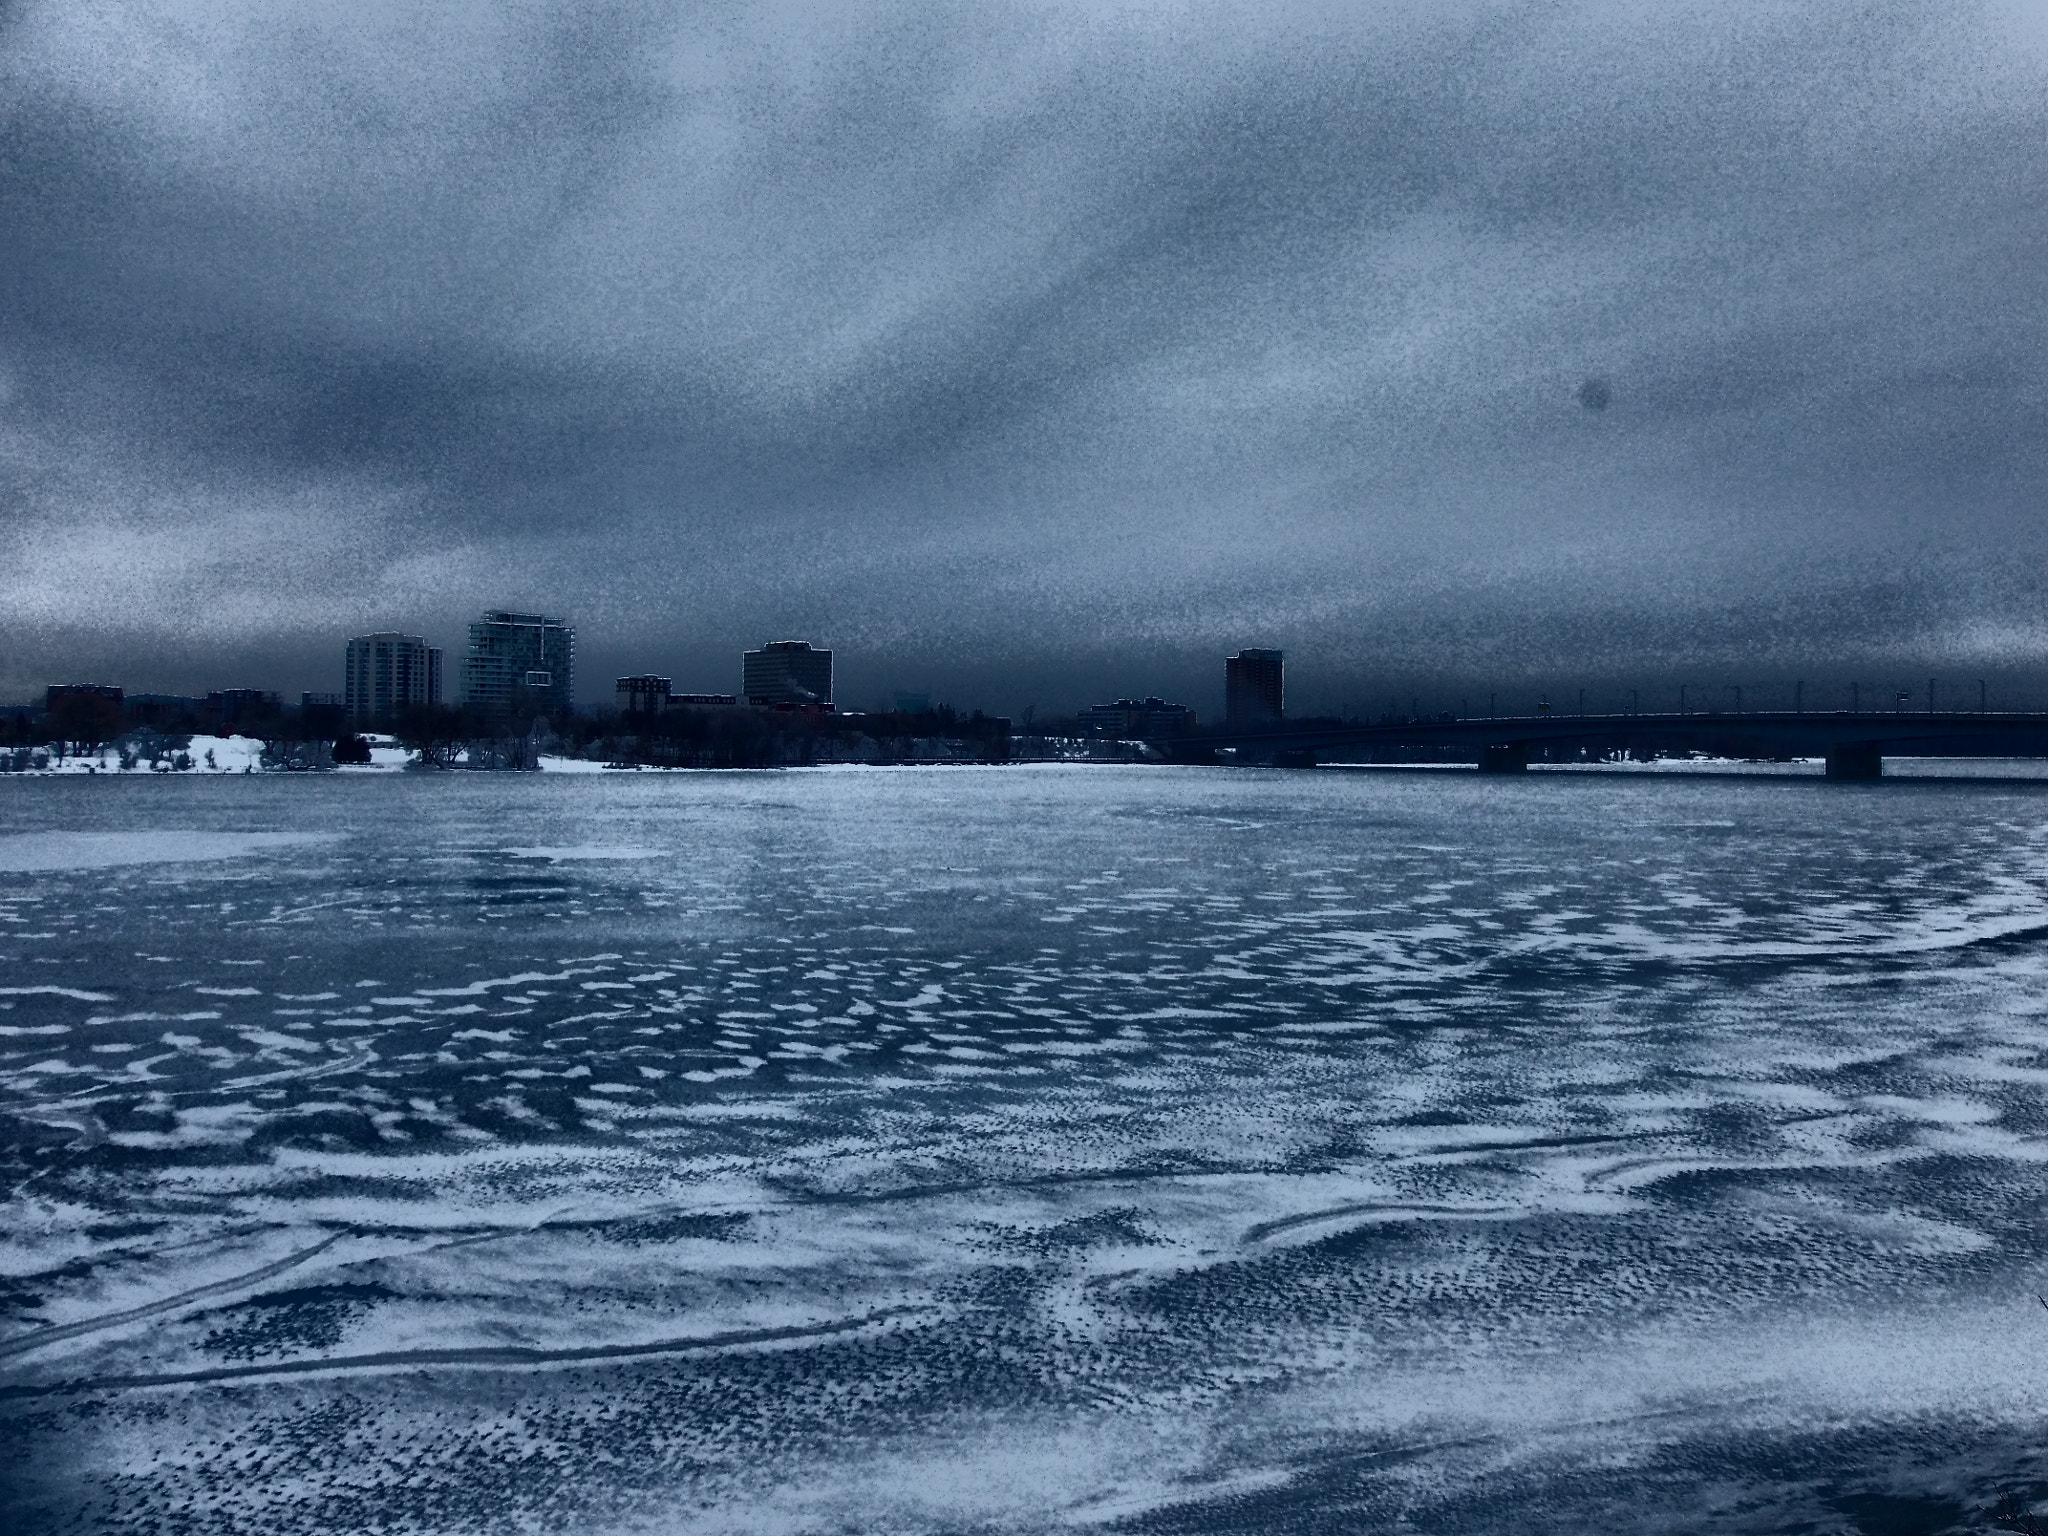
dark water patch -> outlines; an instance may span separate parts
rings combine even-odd
[[[1158,1246],[1164,1239],[1147,1224],[1146,1213],[1141,1207],[1120,1206],[1078,1217],[1051,1226],[1033,1229],[1000,1227],[991,1228],[1010,1247],[1051,1254],[1102,1247],[1135,1246],[1139,1247]]]
[[[0,1280],[0,1315],[10,1320],[31,1320],[46,1307],[47,1301],[39,1286],[19,1278],[9,1277]],[[75,1265],[44,1273],[65,1278],[77,1278],[89,1272],[92,1265],[82,1261]]]
[[[1471,1117],[1467,1113],[1443,1109],[1435,1109],[1393,1118],[1388,1123],[1395,1126],[1408,1127],[1443,1127],[1458,1126],[1472,1123]]]
[[[254,1126],[243,1145],[247,1155],[254,1157],[285,1149],[379,1151],[386,1145],[380,1128],[369,1112],[343,1106],[322,1104],[311,1108],[296,1108]]]
[[[0,1145],[0,1156],[12,1164],[33,1164],[50,1160],[70,1151],[80,1141],[80,1131],[76,1126],[20,1114],[9,1114],[0,1110],[0,1118],[4,1118],[6,1142]]]
[[[384,1202],[431,1201],[435,1194],[430,1178],[417,1172],[394,1169],[388,1177],[365,1174],[343,1174],[306,1170],[276,1180],[270,1187],[274,1198],[290,1201],[337,1201],[355,1198]]]
[[[627,1246],[638,1246],[694,1239],[730,1242],[739,1240],[752,1224],[753,1218],[745,1212],[683,1214],[572,1222],[550,1223],[551,1227],[587,1226],[604,1241]]]
[[[330,1349],[340,1344],[347,1329],[369,1313],[378,1302],[395,1298],[399,1293],[373,1281],[316,1285],[258,1295],[229,1308],[201,1315],[201,1321],[214,1316],[229,1319],[205,1335],[199,1347],[225,1360],[246,1360],[304,1350]]]

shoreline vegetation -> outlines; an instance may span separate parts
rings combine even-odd
[[[1323,755],[1205,749],[1200,733],[1159,741],[1087,734],[1072,720],[1043,720],[1016,732],[1010,719],[949,709],[865,713],[743,707],[674,708],[651,714],[579,715],[517,724],[460,706],[419,707],[367,734],[347,730],[338,710],[315,707],[275,710],[255,720],[138,723],[117,708],[86,715],[58,710],[0,718],[0,776],[168,776],[307,772],[380,773],[407,771],[570,772],[781,769],[836,766],[1209,763],[1217,765],[1471,770],[1472,756],[1433,748]],[[1539,753],[1529,766],[1559,770],[1819,773],[1819,759],[1719,757],[1699,752],[1622,753],[1563,749]],[[1947,759],[1900,767],[1910,777],[1951,776],[1929,770]],[[1971,761],[1961,777],[1981,777],[1993,760]],[[2014,761],[2005,765],[2027,779],[2038,776]]]
[[[133,724],[106,710],[96,719],[63,718],[58,712],[12,720],[0,742],[0,774],[162,775],[279,772],[498,771],[680,769],[764,769],[822,765],[993,764],[1023,761],[1162,761],[1157,745],[1068,733],[1015,735],[1008,719],[948,710],[862,714],[744,708],[671,709],[651,715],[609,714],[515,723],[456,706],[432,706],[409,711],[377,731],[357,733],[323,710],[281,711],[252,723],[180,722],[182,729]]]

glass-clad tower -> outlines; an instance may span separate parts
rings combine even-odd
[[[565,620],[550,616],[492,610],[470,624],[468,652],[463,663],[464,701],[490,715],[511,718],[568,715],[573,709],[574,628]]]

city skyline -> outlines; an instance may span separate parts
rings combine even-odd
[[[1771,678],[1762,683],[1661,679],[1653,688],[1526,687],[1503,694],[1497,687],[1448,694],[1366,695],[1338,708],[1287,708],[1280,649],[1242,647],[1210,658],[1211,678],[1182,692],[1222,702],[1208,717],[1224,728],[1252,729],[1289,719],[1381,721],[1582,715],[2037,711],[2048,707],[2048,680],[1999,678],[1995,693],[1989,676]],[[468,625],[471,643],[454,677],[504,664],[477,646],[478,634],[528,629],[559,635],[556,664],[568,661],[559,681],[530,672],[505,678],[472,696],[468,680],[451,694],[442,684],[442,651],[419,636],[386,631],[347,641],[343,690],[299,689],[302,705],[330,704],[355,725],[369,725],[419,703],[481,704],[489,713],[504,713],[517,692],[536,713],[602,714],[669,707],[783,706],[813,702],[852,713],[984,708],[982,702],[889,685],[855,702],[840,702],[833,649],[806,641],[776,640],[737,654],[737,691],[694,689],[663,673],[625,673],[575,698],[576,626],[563,617],[491,609]],[[70,675],[43,685],[33,698],[0,702],[0,710],[33,709],[62,692],[127,694],[131,700],[198,706],[227,697],[267,698],[274,707],[290,696],[285,688],[211,687],[180,693],[134,688],[117,678]],[[1125,688],[1060,707],[1025,706],[1019,714],[1101,725],[1113,716],[1204,713],[1180,701]],[[366,709],[357,653],[391,649],[394,643],[417,653],[408,664],[385,657],[385,672],[411,671],[413,682],[392,690],[388,678]],[[525,658],[514,671],[541,657],[542,640],[513,645]],[[750,685],[748,675],[759,666],[760,680]]]
[[[645,701],[627,702],[635,689],[655,688],[679,705],[818,703],[866,713],[941,705],[981,709],[986,702],[902,687],[902,677],[866,672],[862,703],[838,706],[833,651],[804,641],[775,640],[739,654],[737,692],[676,687],[671,675],[638,671],[615,676],[617,703],[600,687],[588,701],[575,700],[576,625],[563,617],[492,608],[468,624],[469,649],[451,675],[458,680],[452,690],[442,686],[442,651],[422,636],[383,631],[348,640],[342,691],[232,688],[230,694],[266,695],[274,700],[299,690],[307,703],[329,699],[360,724],[412,703],[480,703],[491,714],[512,710],[515,693],[538,713],[591,713],[647,707]],[[1648,687],[1529,683],[1510,690],[1504,707],[1500,689],[1463,680],[1453,689],[1395,691],[1354,691],[1334,707],[1313,672],[1307,695],[1314,703],[1291,712],[1298,718],[1380,720],[1544,714],[1743,713],[1745,691],[1752,711],[1804,710],[1810,697],[1814,711],[1876,709],[1970,709],[2028,710],[2048,707],[2048,676],[1987,666],[1971,674],[1923,677],[1898,668],[1881,681],[1874,677],[1770,675],[1744,683],[1720,679],[1659,677]],[[1285,716],[1281,649],[1244,646],[1225,656],[1222,686],[1212,690],[1215,676],[1177,690],[1200,699],[1214,692],[1223,704],[1209,718],[1252,729]],[[1102,722],[1149,704],[1199,717],[1201,711],[1128,686],[1135,668],[1126,662],[1105,670],[1125,683],[1087,694],[1071,676],[1054,687],[1050,708],[1033,701],[1008,713]],[[394,643],[417,654],[405,663],[383,662],[384,670],[412,677],[382,704],[358,705],[359,697],[371,697],[362,668],[372,648],[388,652]],[[479,652],[479,634],[515,635],[523,627],[558,638],[509,641],[524,659],[511,672],[489,643]],[[130,688],[131,695],[198,702],[201,693],[218,698],[221,690],[210,687],[184,694]],[[75,675],[37,690],[104,688],[111,680]],[[560,677],[521,669],[550,658]],[[747,680],[756,667],[765,668],[758,684]],[[0,708],[33,706],[24,700]],[[1996,674],[1997,704],[1990,702]]]
[[[494,604],[578,615],[592,672],[719,680],[733,637],[827,634],[851,696],[903,687],[1015,709],[1193,689],[1218,644],[1256,643],[1319,659],[1292,682],[1304,710],[1484,687],[1642,689],[1686,677],[2048,678],[2048,535],[2034,509],[2048,429],[2048,303],[2037,284],[2048,24],[2024,8],[1850,4],[1723,12],[1627,3],[1578,12],[1533,6],[1165,13],[872,10],[821,30],[781,11],[729,23],[689,14],[333,19],[315,7],[183,30],[119,11],[31,3],[9,13],[9,159],[1,174],[0,696],[27,697],[60,673],[117,673],[165,692],[255,672],[279,690],[331,689],[334,647],[375,629],[450,636],[449,618]]]

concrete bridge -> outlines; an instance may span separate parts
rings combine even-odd
[[[1340,751],[1426,752],[1440,760],[1472,760],[1482,772],[1519,772],[1548,753],[1586,749],[1648,756],[1692,751],[1733,758],[1823,757],[1829,779],[1877,780],[1885,757],[2048,757],[2048,712],[1703,712],[1669,714],[1578,715],[1546,712],[1528,716],[1418,719],[1379,723],[1301,722],[1254,732],[1206,732],[1158,744],[1179,761],[1218,761],[1216,753],[1229,749],[1239,760],[1307,764]]]

